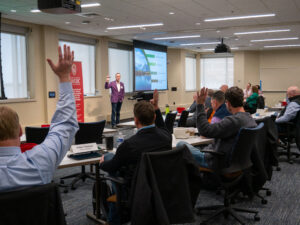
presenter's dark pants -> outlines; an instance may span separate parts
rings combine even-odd
[[[120,109],[121,111],[122,102],[119,102],[115,103],[111,103],[112,105],[111,123],[112,126],[114,126],[120,122]]]

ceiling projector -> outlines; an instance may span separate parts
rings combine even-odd
[[[81,11],[81,1],[79,0],[38,0],[38,9],[42,11],[42,12],[56,14],[67,14],[80,13]]]
[[[223,37],[221,40],[221,43],[217,45],[214,51],[216,53],[231,53],[230,47],[224,44],[223,41]]]

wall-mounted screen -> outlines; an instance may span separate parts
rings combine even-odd
[[[167,48],[164,46],[147,43],[146,42],[134,41],[134,83],[135,91],[152,91],[156,89],[159,90],[168,90],[167,79]]]

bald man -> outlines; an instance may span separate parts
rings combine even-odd
[[[220,87],[220,89],[223,93],[227,93],[226,92],[228,89],[228,85],[224,84]]]
[[[287,89],[287,96],[289,100],[289,102],[287,106],[276,120],[276,124],[277,122],[278,124],[287,122],[291,121],[296,118],[297,113],[300,111],[300,89],[296,86],[292,86]]]

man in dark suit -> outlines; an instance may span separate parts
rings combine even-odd
[[[125,88],[124,83],[120,82],[121,77],[120,73],[116,73],[116,77],[115,75],[116,80],[111,82],[109,82],[110,77],[108,76],[107,76],[105,84],[105,89],[107,89],[111,88],[111,102],[112,106],[111,123],[113,129],[119,122],[120,120],[120,112],[121,108],[125,93]]]
[[[135,104],[134,109],[134,118],[135,124],[138,129],[138,132],[130,138],[126,140],[118,147],[115,155],[109,153],[102,157],[100,161],[100,169],[105,171],[112,175],[117,173],[126,179],[129,184],[134,183],[132,180],[134,173],[143,153],[145,152],[164,151],[172,149],[172,137],[165,125],[158,104],[158,91],[155,89],[151,103],[142,100]],[[118,217],[112,209],[109,214],[109,224],[121,224]]]

